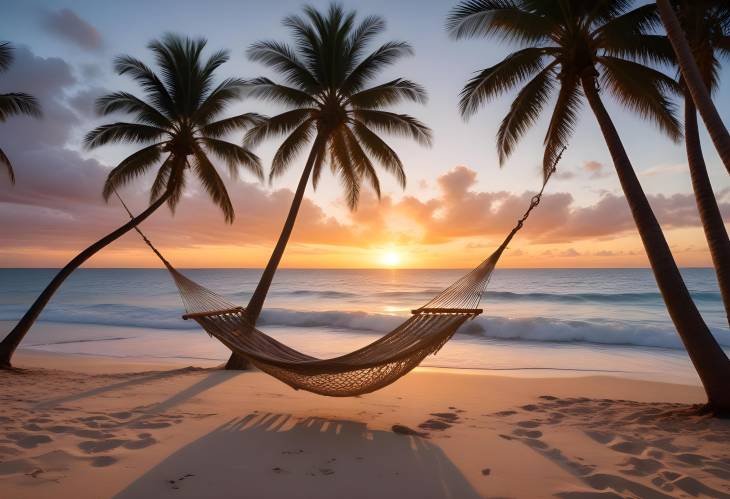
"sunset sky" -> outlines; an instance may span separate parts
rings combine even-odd
[[[114,146],[85,152],[80,143],[85,132],[106,121],[94,116],[93,101],[102,94],[120,89],[142,94],[130,80],[113,74],[112,61],[117,54],[130,54],[152,63],[146,43],[166,32],[207,37],[209,52],[226,47],[232,54],[218,76],[276,76],[245,58],[245,49],[260,38],[290,41],[280,19],[301,9],[302,1],[84,1],[65,2],[28,0],[5,3],[0,21],[0,38],[16,45],[14,66],[0,77],[0,92],[23,91],[36,95],[44,109],[44,119],[14,118],[0,125],[0,144],[14,164],[17,182],[13,188],[3,173],[0,178],[0,267],[61,267],[81,249],[125,221],[124,213],[113,199],[107,206],[100,196],[106,172],[134,149]],[[387,71],[381,81],[401,75],[423,84],[429,92],[429,104],[399,107],[433,128],[435,141],[430,150],[406,141],[387,138],[405,162],[408,184],[404,192],[386,172],[381,175],[384,195],[381,201],[366,192],[356,213],[347,211],[337,179],[327,175],[315,191],[310,187],[283,263],[284,267],[471,267],[487,256],[508,232],[540,184],[541,145],[547,119],[541,120],[502,169],[498,165],[494,135],[513,94],[491,103],[466,124],[457,113],[458,92],[473,72],[499,62],[510,50],[510,46],[484,40],[452,41],[443,30],[445,17],[454,2],[407,0],[343,1],[362,15],[381,14],[389,24],[383,40],[401,39],[412,43],[417,54]],[[504,256],[503,267],[646,267],[647,261],[594,117],[584,108],[577,130],[541,205]],[[245,174],[227,183],[238,214],[234,225],[226,225],[219,211],[193,183],[173,218],[165,207],[142,226],[178,267],[262,267],[265,263],[285,217],[304,159],[271,186]],[[696,211],[682,144],[674,144],[636,116],[624,112],[606,95],[605,100],[680,266],[709,266],[711,262]],[[133,232],[95,256],[87,265],[95,267],[147,267],[159,264]],[[707,166],[727,224],[730,220],[730,179],[703,130]],[[147,205],[149,179],[142,179],[122,193],[137,213]],[[723,70],[716,103],[726,122],[730,122],[730,71]],[[230,108],[230,115],[250,111],[273,115],[278,107],[247,99]],[[272,140],[256,149],[267,169],[278,141]],[[311,1],[324,9],[329,1]]]

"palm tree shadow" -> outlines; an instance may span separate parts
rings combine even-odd
[[[234,419],[171,455],[117,495],[116,499],[143,497],[231,497],[237,495],[260,498],[277,497],[357,498],[364,497],[473,498],[480,497],[459,470],[436,445],[422,438],[398,435],[388,431],[370,430],[364,422],[313,417],[298,419],[290,415],[254,413]]]
[[[85,391],[41,401],[35,404],[34,409],[39,410],[47,410],[69,402],[73,402],[113,392],[130,388],[144,384],[154,382],[192,373],[209,371],[215,375],[214,369],[206,369],[187,367],[166,371],[153,372],[141,376],[134,373],[127,375],[130,379],[115,383],[98,387]]]

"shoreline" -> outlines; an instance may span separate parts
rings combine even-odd
[[[688,385],[699,385],[699,381],[685,351],[666,348],[595,344],[572,342],[542,342],[478,337],[462,331],[434,356],[427,357],[421,365],[432,368],[463,369],[470,371],[485,371],[492,374],[525,377],[558,377],[600,374],[629,378],[669,382]],[[157,363],[211,367],[226,361],[229,354],[224,346],[199,330],[156,329],[139,327],[57,323],[40,321],[34,328],[21,347],[25,352],[71,354],[87,356],[101,356],[111,360],[142,359],[149,363]],[[275,338],[301,351],[319,358],[330,358],[363,346],[382,336],[375,332],[356,332],[335,328],[302,328],[269,326],[265,330]],[[0,328],[11,325],[10,321],[0,321]]]
[[[89,372],[97,373],[96,365],[103,365],[111,361],[110,368],[116,369],[124,365],[136,365],[156,368],[167,367],[171,369],[191,368],[196,369],[222,369],[227,359],[222,358],[210,358],[169,356],[171,357],[107,355],[95,353],[68,353],[20,347],[15,355],[27,366],[20,368],[43,368],[43,363],[50,358],[62,361],[77,359],[88,362],[92,367]],[[616,370],[588,369],[549,367],[509,367],[497,368],[420,365],[413,371],[464,375],[533,378],[589,377],[596,376],[612,377],[642,381],[655,382],[655,380],[641,378],[639,373],[635,373],[637,377],[621,376],[626,371]],[[694,383],[666,382],[666,384],[698,388],[700,384]],[[84,369],[83,363],[71,370]]]
[[[159,497],[229,497],[232,490],[240,490],[253,497],[356,497],[389,496],[412,497],[576,497],[610,496],[670,497],[676,494],[730,496],[730,422],[697,415],[694,407],[705,399],[700,387],[605,376],[519,377],[441,368],[419,368],[385,389],[356,398],[328,398],[294,390],[261,372],[230,372],[208,367],[192,368],[181,363],[29,352],[19,350],[16,365],[26,369],[18,373],[0,372],[0,419],[4,437],[0,445],[0,487],[12,498]]]

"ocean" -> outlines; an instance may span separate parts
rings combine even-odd
[[[697,379],[648,269],[497,269],[481,305],[485,314],[464,325],[445,348],[425,361],[424,366],[490,370],[509,375],[571,375],[610,374],[639,378],[696,384]],[[209,337],[192,321],[182,321],[183,308],[170,276],[163,269],[82,269],[74,273],[50,303],[25,341],[23,348],[53,352],[122,357],[169,358],[211,362],[227,359],[227,349]],[[281,269],[276,277],[259,324],[269,334],[303,351],[320,357],[335,356],[366,344],[401,323],[411,310],[426,302],[465,271],[455,270],[313,270]],[[55,273],[53,269],[0,269],[0,333],[8,331]],[[683,269],[683,276],[710,329],[726,350],[730,350],[730,335],[713,269]],[[237,303],[245,305],[261,271],[256,269],[189,269],[183,273]]]

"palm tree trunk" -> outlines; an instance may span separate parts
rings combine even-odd
[[[704,322],[687,289],[658,222],[655,217],[615,127],[600,98],[595,82],[595,73],[582,76],[582,87],[592,110],[596,116],[616,169],[624,193],[636,224],[657,283],[671,318],[685,346],[691,360],[702,382],[707,395],[709,408],[717,413],[730,414],[730,391],[727,386],[730,379],[730,361]]]
[[[138,216],[85,249],[60,270],[13,329],[0,344],[0,368],[10,368],[12,355],[51,298],[63,283],[69,275],[93,255],[132,229],[146,219],[155,211],[167,201],[171,194],[168,190]]]
[[[254,326],[258,319],[272,281],[285,250],[296,220],[315,161],[319,153],[320,138],[316,138],[314,142],[300,179],[287,217],[282,231],[268,263],[246,309],[246,315],[249,322]],[[224,369],[244,369],[248,368],[248,361],[234,353],[232,353]]]
[[[667,32],[668,37],[676,54],[680,70],[683,78],[716,148],[726,168],[730,174],[730,136],[712,100],[686,37],[674,10],[671,5],[669,0],[656,0],[658,11]]]
[[[685,136],[687,156],[692,183],[698,209],[716,273],[729,325],[730,325],[730,241],[708,175],[701,147],[695,106],[690,96],[685,96]]]

